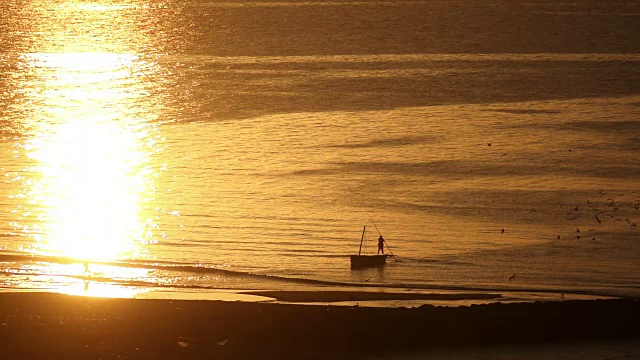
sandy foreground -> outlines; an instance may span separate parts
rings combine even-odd
[[[169,300],[106,299],[43,293],[0,293],[0,359],[368,359],[627,359],[640,358],[640,301],[631,299],[589,300],[440,307],[427,305],[416,308],[375,308],[348,306],[302,305],[244,302]]]

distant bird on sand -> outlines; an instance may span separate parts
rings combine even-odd
[[[505,230],[504,228],[502,229],[501,230],[501,234],[503,234]]]
[[[515,278],[516,274],[514,274],[512,275],[507,279],[510,281]]]
[[[560,235],[557,235],[557,239],[560,240]]]
[[[493,144],[490,142],[486,144],[489,146],[490,146]]]
[[[580,240],[581,238],[580,234],[579,236],[578,234],[576,237],[577,240]]]
[[[576,233],[579,233],[580,231],[580,229],[578,228],[576,228]]]

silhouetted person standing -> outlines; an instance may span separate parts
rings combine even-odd
[[[83,277],[91,277],[91,272],[89,270],[89,263],[90,262],[86,261],[84,263],[84,268]]]
[[[384,256],[384,240],[382,236],[380,235],[378,239],[378,255],[381,251]]]

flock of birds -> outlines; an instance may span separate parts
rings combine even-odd
[[[573,221],[579,218],[585,214],[585,208],[589,219],[593,222],[594,226],[600,226],[606,220],[613,221],[621,224],[631,230],[638,227],[637,223],[630,219],[632,213],[638,212],[640,215],[640,196],[634,199],[625,195],[624,193],[617,193],[611,194],[600,189],[597,200],[586,199],[586,203],[582,206],[578,205],[561,205],[561,208],[565,209],[565,216],[567,220]],[[593,241],[596,238],[590,235],[598,229],[591,228],[585,232],[576,227],[575,234],[575,238],[579,241],[583,236],[590,237]],[[560,239],[560,234],[557,238]]]
[[[631,217],[626,210],[635,210],[640,217],[640,196],[636,196],[634,200],[632,195],[625,198],[625,193],[610,193],[603,190],[599,190],[597,200],[593,201],[587,198],[586,204],[580,205],[561,205],[561,208],[570,210],[564,214],[566,219],[572,221],[578,219],[584,214],[583,211],[585,207],[591,211],[592,219],[597,225],[602,225],[603,219],[610,218],[628,227],[630,230],[638,227],[637,223],[629,218]],[[591,228],[585,232],[576,227],[575,238],[579,241],[584,235],[595,240],[591,233],[598,231],[594,228]],[[489,142],[485,144],[490,148],[493,144]],[[505,231],[503,227],[500,231],[503,235]],[[561,236],[557,234],[557,239],[560,240]],[[502,153],[503,157],[507,153]],[[513,276],[508,279],[513,280]]]
[[[593,222],[593,226],[586,230],[575,227],[574,237],[577,241],[584,237],[596,241],[596,237],[592,235],[598,231],[598,226],[602,225],[604,221],[608,221],[613,224],[619,224],[630,230],[635,230],[639,228],[636,221],[632,220],[634,215],[640,216],[640,196],[628,196],[623,193],[611,193],[599,190],[597,200],[586,199],[586,202],[580,205],[568,205],[564,204],[560,206],[565,212],[564,216],[567,220],[572,221],[582,218]],[[510,282],[517,276],[513,274],[507,278]],[[505,230],[503,227],[499,233],[504,234]],[[557,234],[557,239],[560,240],[561,236]]]
[[[577,205],[570,205],[564,204],[560,206],[565,212],[564,217],[570,221],[574,221],[578,219],[592,221],[594,227],[589,226],[589,229],[585,231],[576,226],[574,236],[577,241],[584,237],[592,240],[596,240],[595,236],[603,222],[608,220],[626,227],[630,230],[638,229],[638,223],[631,219],[635,216],[640,217],[640,196],[628,195],[624,193],[614,192],[599,190],[598,195],[595,200],[587,198],[585,203]],[[517,276],[513,274],[507,278],[510,282]],[[502,228],[499,234],[504,234],[506,229]],[[490,148],[493,143],[489,142],[485,144]],[[561,240],[561,235],[557,235],[557,240]],[[564,294],[561,295],[564,300]],[[508,154],[502,153],[503,156]]]
[[[628,217],[631,210],[637,212],[640,217],[640,196],[632,200],[627,200],[621,199],[626,195],[623,193],[617,193],[614,195],[609,195],[603,190],[599,190],[599,198],[608,197],[603,201],[593,201],[586,198],[586,206],[588,217],[592,217],[593,224],[602,225],[604,219],[610,219],[625,226],[630,230],[638,227],[637,223]],[[585,215],[585,208],[578,205],[566,205],[564,204],[560,207],[565,210],[565,216],[567,220],[573,221]],[[591,228],[585,232],[576,227],[575,230],[575,238],[579,240],[584,236],[590,237],[592,232],[596,232],[597,228]],[[504,234],[505,230],[503,227],[499,233]],[[561,235],[557,235],[557,240],[561,239]],[[593,241],[596,237],[591,237]]]

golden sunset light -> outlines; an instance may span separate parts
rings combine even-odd
[[[120,256],[135,256],[138,241],[142,239],[145,231],[140,206],[148,187],[147,171],[145,167],[146,156],[141,145],[145,134],[130,126],[120,110],[131,95],[119,90],[113,83],[126,76],[133,57],[104,53],[67,53],[63,54],[32,54],[27,56],[30,66],[41,72],[48,72],[49,81],[43,83],[38,91],[47,105],[47,121],[41,123],[39,132],[26,146],[29,156],[39,164],[30,171],[41,174],[28,193],[28,199],[43,211],[38,216],[43,232],[34,234],[41,250],[64,256],[85,260],[110,260]]]
[[[1,0],[0,5],[0,359],[306,360],[415,359],[576,360],[640,359],[640,139],[640,0],[339,0],[220,1],[212,0]]]
[[[85,259],[111,259],[118,255],[135,251],[135,240],[142,238],[143,228],[139,214],[139,205],[146,186],[140,170],[143,154],[137,153],[136,140],[113,124],[105,123],[91,123],[86,120],[82,122],[59,125],[49,138],[34,139],[32,157],[42,165],[35,169],[42,174],[42,178],[29,195],[47,211],[41,215],[45,227],[42,242],[43,249],[52,250],[62,255]]]

